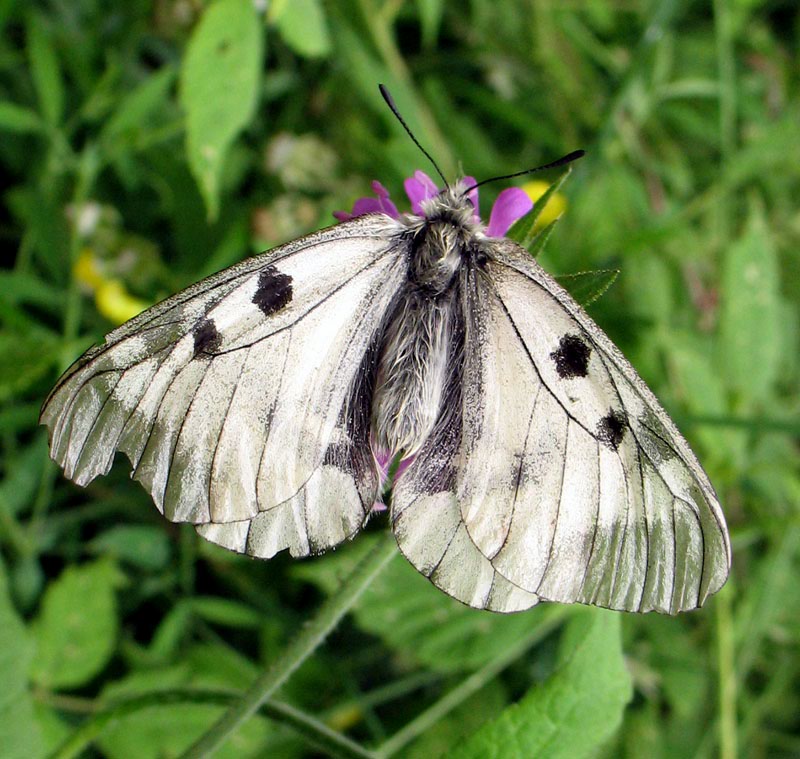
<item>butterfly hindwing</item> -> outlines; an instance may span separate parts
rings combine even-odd
[[[492,565],[488,557],[475,544],[469,534],[459,503],[459,484],[463,479],[469,442],[477,439],[469,432],[479,420],[475,417],[476,403],[482,403],[482,385],[476,382],[476,350],[480,353],[483,315],[475,303],[476,285],[474,275],[467,271],[462,279],[460,303],[454,304],[459,313],[452,322],[458,326],[448,359],[449,370],[448,383],[443,400],[443,413],[432,434],[392,490],[392,522],[400,549],[409,560],[440,589],[469,606],[505,612],[527,609],[538,603],[538,597],[509,582]],[[503,471],[509,466],[501,451],[492,451],[487,462],[496,461]],[[500,517],[493,511],[494,503],[486,501],[489,519]]]
[[[378,477],[369,448],[363,409],[369,406],[371,387],[364,380],[363,362],[374,347],[375,339],[404,276],[402,246],[388,243],[387,219],[372,215],[333,227],[232,267],[157,305],[107,336],[105,343],[88,351],[62,378],[43,406],[42,421],[50,427],[52,454],[70,478],[83,485],[110,469],[116,449],[127,454],[134,467],[133,476],[147,488],[160,510],[171,520],[194,522],[207,537],[235,549],[268,556],[284,547],[299,555],[322,550],[352,535],[362,525],[378,491]]]
[[[450,480],[435,487],[426,474],[442,451],[425,446],[394,492],[393,515],[402,551],[420,568],[422,554],[403,547],[409,536],[435,554],[441,552],[441,534],[466,535],[473,552],[510,585],[544,600],[590,603],[617,609],[673,612],[696,607],[721,586],[727,575],[730,550],[718,502],[705,473],[669,418],[627,361],[573,299],[517,245],[499,241],[485,269],[472,271],[464,280],[465,351],[461,373],[461,408],[449,461]],[[423,524],[432,511],[437,515],[437,536]],[[482,607],[483,601],[462,597],[463,601]]]

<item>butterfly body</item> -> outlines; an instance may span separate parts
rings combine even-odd
[[[458,402],[448,390],[460,376],[463,359],[463,320],[461,291],[465,269],[474,265],[475,254],[480,247],[481,225],[474,220],[475,209],[464,193],[464,183],[458,183],[438,197],[427,201],[423,217],[407,214],[401,217],[400,246],[407,251],[408,278],[397,298],[397,304],[388,319],[381,341],[382,346],[373,405],[373,435],[380,458],[392,458],[396,453],[410,458],[420,449],[448,407]]]
[[[528,608],[543,600],[589,603],[623,610],[675,612],[699,606],[726,581],[730,557],[728,533],[713,487],[684,439],[634,369],[580,306],[520,247],[483,229],[462,183],[424,201],[418,214],[370,213],[293,242],[218,273],[142,313],[85,354],[61,378],[41,409],[50,431],[51,456],[82,486],[110,469],[116,450],[129,456],[134,474],[169,520],[191,522],[202,536],[229,549],[267,558],[284,549],[296,557],[321,552],[355,535],[369,518],[382,486],[377,458],[400,454],[413,460],[393,486],[390,519],[401,552],[439,588],[472,607],[508,612]]]

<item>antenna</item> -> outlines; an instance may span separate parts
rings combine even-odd
[[[413,142],[430,162],[446,186],[449,186],[449,183],[443,174],[438,165],[429,153],[419,142],[401,115],[391,95],[388,90],[383,84],[379,84],[379,89],[381,94],[391,111],[403,127]]]
[[[462,194],[466,194],[483,185],[492,182],[518,177],[540,171],[554,168],[568,164],[585,156],[585,150],[577,150],[569,153],[555,161],[533,168],[502,176],[494,177],[483,180],[466,189]]]

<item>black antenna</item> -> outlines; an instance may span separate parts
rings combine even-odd
[[[555,161],[533,168],[502,176],[494,177],[483,180],[466,189],[462,194],[466,194],[483,185],[492,182],[514,178],[540,171],[554,168],[568,164],[585,156],[585,150],[577,150],[571,152]]]
[[[382,96],[392,112],[403,127],[414,143],[430,162],[433,166],[446,186],[449,186],[449,183],[445,177],[437,164],[429,153],[419,142],[401,115],[393,99],[388,90],[383,84],[379,84],[379,89]]]

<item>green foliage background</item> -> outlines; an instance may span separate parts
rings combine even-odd
[[[151,302],[252,253],[327,224],[377,178],[402,199],[402,178],[426,165],[379,98],[377,82],[387,83],[408,122],[451,177],[459,168],[480,178],[535,166],[581,146],[589,152],[565,185],[569,208],[540,259],[553,273],[619,268],[620,280],[590,311],[630,358],[690,439],[719,491],[733,535],[734,571],[727,587],[702,610],[673,619],[552,606],[506,617],[468,610],[440,594],[400,558],[393,559],[329,640],[310,657],[260,713],[229,739],[216,756],[408,756],[787,757],[800,755],[800,480],[798,468],[798,313],[800,221],[800,11],[792,0],[607,0],[333,1],[168,0],[0,2],[0,159],[5,177],[0,227],[8,249],[0,281],[0,756],[176,757],[271,662],[280,661],[292,639],[377,535],[368,534],[323,559],[258,562],[229,554],[162,520],[122,463],[84,491],[67,483],[48,458],[44,430],[36,428],[39,405],[61,369],[113,326],[73,275],[74,263],[89,258],[128,295]],[[484,211],[502,185],[482,189]]]

